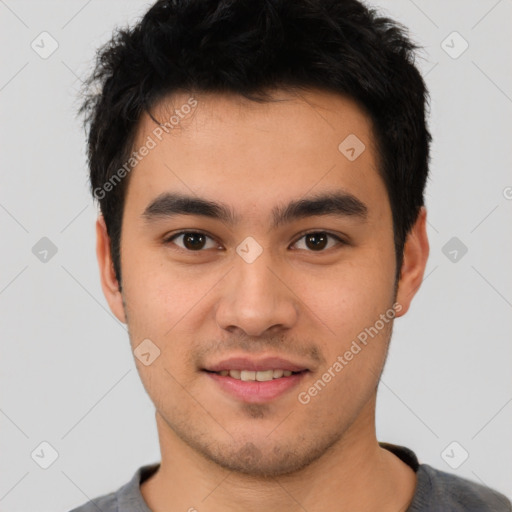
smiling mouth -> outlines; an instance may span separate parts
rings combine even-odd
[[[264,382],[278,379],[287,378],[293,375],[301,374],[306,372],[309,370],[305,370],[294,372],[289,370],[277,369],[270,369],[261,371],[241,370],[224,370],[216,372],[207,370],[204,371],[224,377],[230,377],[234,379],[249,382]]]

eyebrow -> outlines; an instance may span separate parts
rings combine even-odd
[[[274,207],[271,213],[273,218],[273,228],[301,219],[314,216],[354,217],[364,221],[368,216],[368,207],[362,201],[350,193],[341,191],[318,194],[307,198],[291,201],[287,205]],[[198,197],[175,193],[162,193],[151,202],[141,215],[147,223],[180,215],[193,215],[205,217],[221,221],[231,226],[237,224],[241,218],[226,204],[212,201]]]

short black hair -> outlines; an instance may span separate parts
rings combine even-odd
[[[371,118],[379,169],[387,190],[392,212],[398,280],[402,263],[405,240],[424,203],[424,192],[429,168],[431,136],[427,128],[425,112],[429,104],[429,96],[423,79],[415,64],[415,51],[421,47],[412,42],[405,27],[356,0],[157,0],[134,27],[116,28],[110,40],[97,51],[95,68],[85,82],[84,98],[79,110],[88,133],[87,153],[92,194],[99,202],[110,239],[114,270],[121,287],[120,243],[125,194],[129,176],[108,188],[104,187],[130,158],[141,114],[147,112],[160,101],[177,91],[231,93],[259,102],[271,101],[268,90],[276,89],[290,90],[315,88],[338,93],[355,101]]]

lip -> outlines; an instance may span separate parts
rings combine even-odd
[[[288,370],[294,372],[300,372],[306,370],[310,370],[306,366],[286,360],[280,357],[274,356],[272,357],[257,358],[239,357],[233,357],[223,360],[218,363],[210,365],[203,369],[212,372],[219,372],[225,370],[238,370],[261,371],[272,369],[277,369]]]
[[[227,394],[241,401],[248,403],[258,403],[267,402],[275,399],[298,386],[303,379],[309,372],[308,370],[289,376],[262,382],[256,381],[244,381],[233,378],[229,376],[223,376],[203,370],[204,373]],[[275,368],[282,368],[280,365]],[[291,370],[295,372],[300,370]]]

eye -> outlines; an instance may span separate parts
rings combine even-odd
[[[214,248],[218,246],[214,240],[209,236],[204,233],[200,232],[192,231],[182,231],[171,236],[164,241],[166,243],[175,243],[178,247],[185,250],[192,252],[198,252],[205,248]],[[208,238],[212,242],[210,247],[205,247],[205,243]],[[174,241],[182,237],[182,245],[176,243]]]
[[[339,244],[344,245],[347,243],[339,237],[333,234],[321,231],[316,232],[310,232],[302,236],[294,245],[298,244],[299,241],[304,239],[306,249],[311,249],[311,252],[320,252],[327,248],[331,248],[334,244],[328,247],[328,239],[330,238],[337,241]]]
[[[218,245],[213,238],[203,232],[193,231],[182,231],[165,239],[164,244],[172,243],[176,245],[181,249],[191,252],[200,252],[204,249],[216,248]],[[322,231],[310,232],[305,234],[292,245],[296,246],[303,239],[305,247],[299,247],[299,249],[305,249],[311,252],[321,252],[336,245],[336,243],[329,245],[329,238],[344,246],[346,242],[336,235]],[[181,244],[174,241],[181,239]],[[207,240],[210,240],[210,245],[208,248]]]

